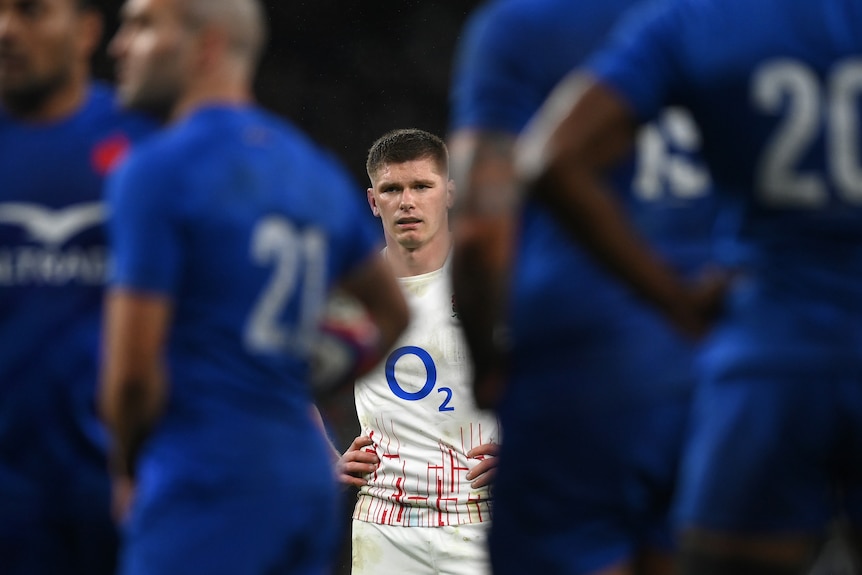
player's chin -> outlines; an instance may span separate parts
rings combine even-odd
[[[423,242],[423,236],[416,230],[400,230],[395,235],[398,242],[402,247],[409,249],[413,249],[421,246]]]

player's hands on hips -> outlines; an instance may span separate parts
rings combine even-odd
[[[365,477],[376,469],[379,464],[379,459],[373,448],[367,448],[373,444],[370,437],[362,435],[355,438],[348,449],[341,457],[337,464],[338,478],[342,484],[360,487],[367,484]]]
[[[128,517],[134,498],[135,492],[135,484],[133,479],[126,475],[115,475],[112,480],[112,514],[116,523],[120,524],[125,522]]]
[[[498,463],[497,455],[499,451],[499,445],[495,443],[487,443],[474,448],[467,452],[466,456],[470,459],[476,459],[480,461],[477,465],[471,468],[466,475],[466,479],[471,482],[471,487],[476,488],[480,488],[492,483],[495,476]]]

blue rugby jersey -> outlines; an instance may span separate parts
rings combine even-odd
[[[20,497],[21,480],[27,487],[26,492],[55,514],[85,515],[87,507],[101,509],[107,521],[108,486],[105,459],[105,434],[96,413],[95,404],[103,288],[110,262],[105,235],[105,221],[109,214],[103,198],[103,179],[122,158],[132,144],[153,131],[156,125],[147,118],[120,111],[111,88],[94,82],[83,107],[68,118],[48,123],[21,122],[0,109],[0,342],[0,492],[8,487]],[[70,499],[69,492],[80,494]]]

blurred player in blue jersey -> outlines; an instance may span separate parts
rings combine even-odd
[[[309,364],[319,313],[328,291],[336,283],[366,305],[380,332],[369,352],[378,360],[406,325],[407,307],[394,278],[379,255],[378,229],[364,217],[356,188],[339,166],[291,126],[252,104],[251,83],[264,36],[263,9],[256,0],[128,0],[123,7],[121,26],[110,47],[118,65],[119,91],[126,106],[156,111],[170,120],[167,128],[133,153],[110,181],[111,235],[116,260],[108,296],[101,406],[113,433],[117,507],[126,518],[120,573],[324,574],[334,557],[339,497],[331,454],[310,400]]]
[[[513,177],[512,151],[515,139],[557,83],[603,41],[613,24],[634,1],[503,0],[487,5],[470,20],[460,51],[453,88],[451,149],[462,198],[457,220],[453,269],[456,295],[476,365],[476,394],[487,405],[497,402],[506,441],[502,443],[491,538],[492,562],[496,573],[668,573],[672,547],[668,515],[693,384],[693,347],[666,325],[663,319],[597,266],[571,242],[550,211],[530,200],[521,217]],[[614,175],[621,199],[643,230],[684,275],[696,274],[710,256],[709,234],[713,216],[709,175],[694,155],[700,140],[689,117],[679,109],[670,111],[640,133],[636,155]]]
[[[0,0],[0,342],[0,571],[5,575],[113,574],[118,539],[110,513],[110,489],[106,458],[107,437],[95,411],[99,331],[107,258],[104,224],[107,212],[103,202],[103,179],[134,141],[154,128],[151,122],[118,110],[111,89],[89,80],[89,60],[101,37],[101,15],[85,0]]]
[[[524,177],[534,184],[534,192],[570,229],[684,330],[697,333],[714,325],[703,350],[690,437],[682,467],[678,514],[682,535],[682,574],[799,574],[834,513],[839,509],[858,532],[862,515],[862,228],[862,161],[859,144],[862,95],[862,2],[850,0],[680,0],[655,9],[621,30],[615,41],[552,97],[519,155]],[[687,284],[645,247],[605,190],[601,173],[631,142],[637,125],[652,118],[669,102],[689,106],[703,134],[704,151],[720,197],[718,257],[731,279]]]

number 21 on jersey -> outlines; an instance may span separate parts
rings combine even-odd
[[[250,255],[255,264],[272,268],[272,272],[246,322],[244,337],[246,346],[252,351],[258,353],[276,353],[290,351],[298,353],[307,353],[325,295],[326,254],[327,244],[323,233],[314,228],[298,229],[289,219],[276,215],[270,215],[260,220],[253,229],[251,238]],[[295,298],[298,298],[296,318],[285,318],[285,312]]]

